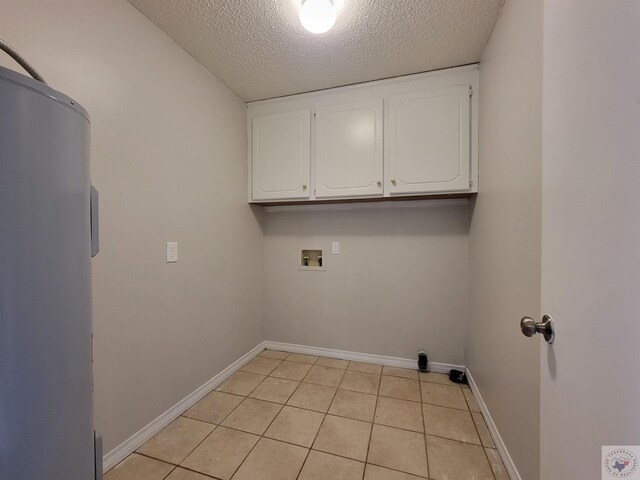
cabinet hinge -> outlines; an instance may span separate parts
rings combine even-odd
[[[469,187],[472,187],[473,185],[473,180],[471,179],[469,179]]]
[[[471,98],[473,94],[473,90],[472,86],[469,86],[469,95]]]
[[[317,118],[316,113],[315,111],[313,114],[313,118],[316,119]]]

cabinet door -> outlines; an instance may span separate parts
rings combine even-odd
[[[391,194],[417,194],[422,193],[468,191],[470,186],[470,86],[461,86],[390,97],[388,123],[385,127],[388,148],[385,175],[385,190]]]
[[[309,198],[310,150],[310,109],[304,109],[289,112],[261,115],[253,118],[252,129],[252,200],[298,199]]]
[[[323,107],[316,109],[316,158],[315,162],[316,182],[316,198],[370,196],[382,196],[383,164],[383,139],[382,135],[383,119],[383,101],[375,101]]]

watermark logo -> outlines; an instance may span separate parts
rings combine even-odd
[[[639,463],[640,451],[640,446],[602,446],[602,480],[608,480],[618,478],[623,478],[629,480],[640,479]]]

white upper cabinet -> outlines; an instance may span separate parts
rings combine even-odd
[[[385,127],[387,148],[386,163],[385,189],[391,195],[399,195],[440,192],[470,192],[471,135],[470,130],[471,123],[470,112],[470,85],[464,85],[392,96],[388,100],[388,123]]]
[[[383,99],[356,103],[330,105],[317,108],[315,130],[315,198],[372,196],[382,196],[383,192],[383,101]]]
[[[360,199],[369,201],[441,195],[446,196],[464,196],[478,191],[478,146],[479,66],[473,65],[449,69],[249,103],[247,119],[249,135],[249,201],[266,204],[282,202],[301,203],[315,201],[328,203]]]
[[[310,170],[310,141],[311,127],[310,122],[311,112],[309,108],[291,111],[259,115],[252,118],[252,200],[295,199],[308,199],[310,188],[309,184]]]

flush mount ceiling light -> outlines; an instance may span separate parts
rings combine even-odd
[[[304,28],[310,32],[317,34],[325,33],[333,27],[336,21],[337,15],[337,10],[333,0],[303,0],[299,13],[299,19]]]

